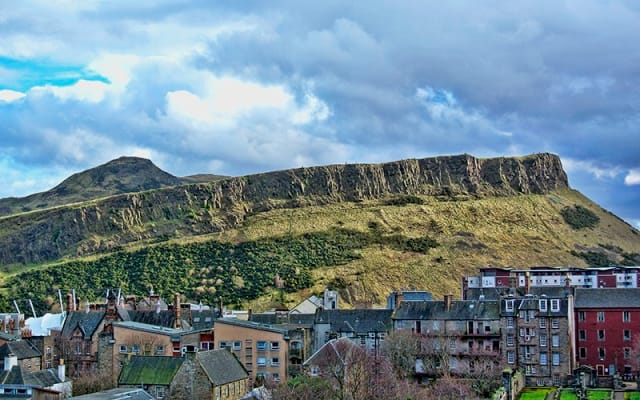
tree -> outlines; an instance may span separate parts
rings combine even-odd
[[[415,368],[420,342],[419,336],[407,330],[400,329],[392,331],[385,339],[382,349],[382,354],[388,359],[396,374],[400,379],[404,379],[415,374]]]

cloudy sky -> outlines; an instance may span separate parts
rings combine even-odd
[[[572,186],[636,226],[640,226],[640,4],[635,1],[385,1],[182,1],[106,2],[61,0],[6,2],[0,4],[0,197],[21,196],[51,188],[71,174],[124,155],[144,156],[175,176],[203,173],[238,175],[294,167],[351,162],[375,162],[463,153],[484,157],[550,152],[560,154]]]

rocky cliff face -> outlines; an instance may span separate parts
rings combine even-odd
[[[295,169],[227,179],[215,182],[172,187],[151,191],[115,196],[91,203],[57,208],[0,218],[0,264],[42,262],[68,256],[85,255],[113,250],[123,245],[143,240],[159,241],[174,237],[211,233],[238,226],[247,215],[276,208],[374,199],[403,194],[435,195],[510,196],[522,194],[543,194],[569,185],[558,156],[550,154],[538,154],[519,158],[478,159],[467,155],[405,160],[381,164],[351,164]]]

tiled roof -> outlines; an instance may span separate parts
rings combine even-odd
[[[34,346],[24,339],[19,341],[8,342],[0,346],[0,359],[4,359],[10,353],[16,356],[18,360],[33,358],[42,356],[41,352]]]
[[[165,327],[156,325],[152,325],[139,322],[129,321],[124,321],[122,322],[118,322],[113,324],[114,327],[121,327],[135,330],[139,330],[149,332],[165,335],[176,335],[176,336],[195,332],[191,330],[178,329]]]
[[[119,385],[170,385],[176,373],[185,360],[183,357],[159,356],[134,356],[128,364],[124,365],[120,374],[118,381]]]
[[[175,319],[175,315],[173,311],[169,310],[160,310],[158,313],[154,310],[149,310],[135,311],[131,310],[129,313],[130,321],[159,326],[170,328],[173,328]]]
[[[73,335],[74,330],[79,326],[84,333],[85,337],[91,337],[99,326],[105,315],[105,311],[91,312],[86,312],[75,311],[68,313],[63,326],[61,337],[67,339]]]
[[[446,320],[464,320],[475,319],[494,320],[500,318],[500,306],[499,301],[493,300],[486,300],[482,301],[474,300],[462,300],[458,301],[452,301],[449,311],[445,310],[445,301],[401,302],[394,314],[393,319],[404,320],[404,319],[415,320],[435,319]]]
[[[267,324],[261,324],[249,321],[240,320],[236,318],[219,318],[215,320],[214,324],[227,324],[251,329],[260,330],[278,333],[285,335],[289,332],[287,330],[279,327]]]
[[[139,388],[115,388],[104,391],[78,396],[71,397],[74,399],[83,400],[152,400],[155,398],[144,390]]]
[[[333,332],[355,332],[359,333],[388,331],[391,327],[391,316],[394,310],[382,309],[356,309],[354,310],[318,310],[315,319],[315,324],[325,324],[329,323]]]
[[[61,382],[55,369],[50,369],[34,371],[23,371],[20,366],[14,366],[8,371],[4,371],[0,376],[0,384],[11,385],[23,385],[35,387],[44,387],[42,388],[50,387]]]
[[[196,358],[204,370],[212,384],[216,386],[248,378],[248,373],[235,356],[229,351],[224,348],[219,350],[202,351],[197,353]]]
[[[595,289],[576,289],[575,298],[575,308],[640,308],[640,288],[601,288]]]

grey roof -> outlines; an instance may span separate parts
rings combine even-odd
[[[202,351],[197,353],[196,357],[212,384],[216,386],[241,380],[249,377],[247,370],[244,367],[232,353],[224,348],[219,350]]]
[[[219,318],[215,320],[214,324],[220,324],[218,323],[234,325],[251,329],[268,331],[278,333],[285,335],[288,333],[287,329],[280,328],[280,327],[267,324],[260,324],[255,322],[240,320],[236,318]]]
[[[65,320],[61,334],[62,338],[69,338],[73,335],[73,331],[79,326],[86,338],[92,336],[102,321],[105,315],[105,311],[91,312],[87,312],[73,311],[68,313]]]
[[[488,288],[469,288],[465,290],[466,299],[471,300],[475,300],[480,298],[480,295],[484,295],[484,300],[497,300],[507,295],[511,292],[511,288]],[[566,296],[566,289],[561,286],[551,286],[547,287],[529,287],[529,293],[537,296],[544,295],[549,297],[560,298]],[[518,297],[522,297],[524,288],[518,288],[513,294]],[[572,287],[569,291],[573,291]]]
[[[218,314],[218,310],[192,310],[190,311],[191,315],[191,326],[196,330],[209,328],[213,328],[213,321],[217,318]]]
[[[145,310],[139,311],[130,310],[129,313],[130,321],[132,321],[146,324],[160,326],[169,328],[173,328],[175,319],[175,315],[173,311],[169,310],[160,310],[158,313],[154,310]]]
[[[280,316],[275,313],[256,313],[250,315],[249,320],[253,322],[265,324],[278,325],[304,325],[311,326],[314,322],[316,314],[288,313],[284,316]]]
[[[8,371],[4,371],[0,376],[0,384],[9,385],[22,385],[34,387],[41,387],[43,388],[50,387],[61,382],[55,369],[50,369],[34,371],[23,371],[20,366],[14,366]]]
[[[74,399],[83,400],[152,400],[155,398],[144,390],[139,388],[115,388],[109,390],[78,396],[71,397]]]
[[[499,301],[493,300],[460,300],[451,302],[450,310],[445,310],[445,301],[405,302],[401,302],[393,315],[393,319],[400,320],[424,320],[428,319],[445,320],[467,320],[472,319],[495,320],[500,318],[500,305]]]
[[[42,353],[34,346],[29,342],[25,340],[21,340],[19,341],[8,342],[0,346],[0,359],[4,359],[7,355],[12,354],[16,356],[18,360],[33,358],[42,356]]]
[[[321,359],[327,357],[327,353],[334,353],[329,357],[337,356],[340,361],[344,364],[345,362],[346,354],[350,351],[357,349],[362,349],[357,344],[350,339],[345,337],[330,340],[324,344],[303,363],[304,366],[308,366],[313,364],[315,359],[321,356]]]
[[[614,288],[582,289],[576,289],[575,296],[575,308],[640,308],[640,288]]]
[[[331,324],[330,330],[334,332],[354,332],[358,333],[377,332],[381,332],[390,330],[392,324],[391,317],[393,310],[385,309],[365,309],[343,310],[319,310],[316,311],[315,324]]]

